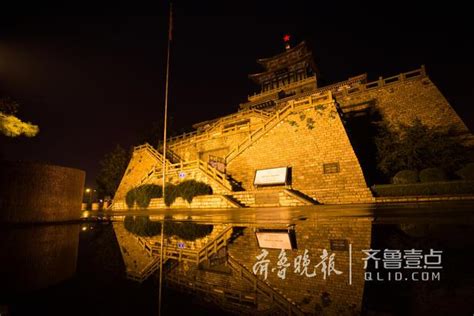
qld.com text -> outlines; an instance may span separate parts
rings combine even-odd
[[[402,272],[398,271],[397,272],[387,271],[382,272],[381,270],[377,272],[365,272],[364,277],[365,281],[440,281],[440,276],[441,278],[440,272],[423,271],[405,272],[407,271]]]

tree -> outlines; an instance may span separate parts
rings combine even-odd
[[[0,98],[0,133],[5,135],[9,137],[15,137],[19,136],[24,135],[28,137],[32,137],[36,136],[39,131],[38,125],[34,125],[29,122],[24,122],[19,119],[15,115],[18,111],[19,104],[13,100],[9,98]]]
[[[377,168],[386,175],[392,176],[397,172],[403,170],[418,170],[435,167],[440,168],[448,172],[452,172],[456,170],[468,160],[468,148],[462,144],[458,137],[455,136],[454,128],[450,126],[446,127],[435,126],[431,127],[424,124],[419,119],[415,119],[411,124],[398,124],[390,126],[385,123],[380,124],[378,130],[378,134],[375,139],[375,143],[377,148]]]
[[[101,197],[108,196],[112,197],[115,193],[118,187],[127,167],[129,161],[131,157],[130,153],[129,153],[118,144],[111,153],[107,153],[99,163],[100,169],[96,179],[96,181],[98,188],[98,195]]]

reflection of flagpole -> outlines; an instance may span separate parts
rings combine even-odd
[[[161,229],[161,233],[160,252],[160,262],[159,281],[159,304],[158,315],[161,316],[161,310],[162,292],[162,275],[163,263],[164,247],[163,242],[164,244],[164,235],[165,225],[165,221],[164,217],[162,222]]]
[[[169,79],[170,53],[170,46],[172,38],[172,3],[170,3],[169,22],[169,28],[167,48],[166,80],[165,89],[165,98],[164,121],[163,144],[163,151],[162,174],[162,192],[163,200],[165,197],[165,189],[166,161],[166,149],[167,127],[167,117],[168,101]],[[163,264],[164,248],[163,244],[164,240],[164,230],[165,220],[163,219],[161,230],[160,258],[159,285],[159,304],[158,315],[161,316],[162,287],[162,276]]]

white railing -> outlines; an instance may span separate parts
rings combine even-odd
[[[331,92],[329,91],[318,95],[317,96],[311,95],[307,97],[289,101],[287,105],[278,111],[258,129],[251,133],[247,139],[246,139],[229,152],[225,158],[226,164],[227,164],[233,159],[247,148],[254,142],[284,119],[294,110],[305,106],[310,106],[327,103],[333,101]]]

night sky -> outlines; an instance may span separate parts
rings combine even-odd
[[[295,41],[306,40],[312,49],[323,80],[327,84],[366,72],[370,80],[416,69],[425,63],[429,75],[471,130],[474,126],[473,66],[474,44],[469,9],[443,2],[437,3],[384,2],[369,4],[334,2],[268,2],[250,3],[221,1],[217,3],[175,1],[169,109],[174,130],[184,130],[194,123],[234,112],[256,88],[247,78],[247,74],[261,71],[255,60],[284,51],[282,36],[289,32]],[[115,2],[113,6],[97,5],[87,7],[83,2],[69,2],[61,7],[49,6],[42,1],[27,7],[2,7],[0,15],[0,96],[10,96],[20,103],[19,118],[40,125],[40,134],[34,138],[7,138],[0,135],[0,153],[5,159],[39,161],[79,168],[87,171],[87,185],[94,185],[100,159],[118,143],[128,149],[161,118],[163,112],[168,3],[145,7],[131,2]]]

